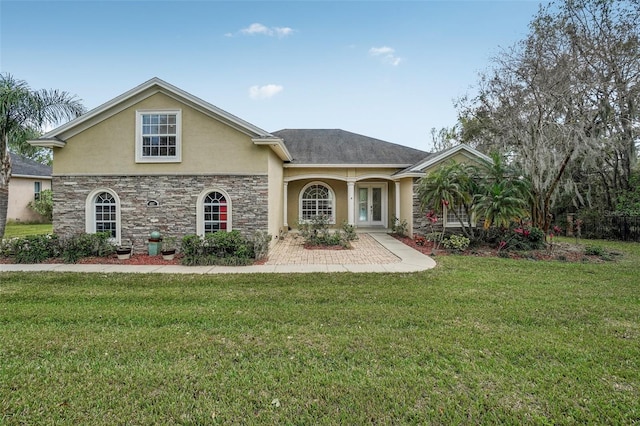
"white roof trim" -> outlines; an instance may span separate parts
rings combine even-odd
[[[53,148],[63,148],[67,143],[56,138],[45,139],[43,135],[43,139],[27,140],[30,145],[38,147]]]
[[[423,172],[404,171],[406,172],[404,172],[392,175],[392,178],[395,180],[405,178],[419,178],[423,177],[427,174]]]
[[[253,138],[252,141],[257,145],[268,145],[278,156],[281,160],[286,161],[292,161],[292,157],[282,139],[274,136],[266,137]]]
[[[154,77],[146,82],[120,95],[75,119],[43,135],[41,139],[51,139],[87,122],[110,109],[115,107],[140,94],[145,91],[157,86],[160,90],[152,93],[162,92],[175,98],[177,97],[191,106],[213,117],[218,117],[224,122],[249,135],[254,137],[267,136],[271,136],[268,132],[241,119],[229,113],[158,78]]]
[[[411,167],[412,168],[404,173],[417,172],[421,172],[425,169],[446,159],[447,158],[452,156],[463,150],[479,158],[489,162],[493,161],[491,158],[469,146],[465,144],[461,144],[454,147],[444,151],[421,162]]]
[[[34,175],[14,174],[12,172],[11,178],[26,178],[31,179],[48,180],[52,180],[52,176],[44,176]]]
[[[366,164],[362,163],[344,164],[316,164],[312,163],[304,164],[293,164],[289,163],[282,166],[288,168],[390,168],[403,169],[412,165],[410,164]]]

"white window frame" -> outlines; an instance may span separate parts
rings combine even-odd
[[[444,226],[447,228],[461,228],[460,221],[455,218],[455,216],[452,216],[452,220],[449,220],[449,206],[443,206],[443,216]],[[461,216],[464,226],[468,226],[475,227],[475,221],[473,217],[467,217],[463,206],[454,206],[458,210],[458,214]]]
[[[202,237],[205,235],[204,216],[204,200],[211,192],[217,192],[223,195],[227,202],[227,227],[226,232],[232,232],[232,227],[233,211],[231,199],[226,191],[218,187],[211,187],[201,192],[198,197],[196,205],[196,234]]]
[[[34,181],[34,201],[38,201],[40,199],[40,195],[42,190],[42,182],[40,181]]]
[[[329,218],[329,224],[336,224],[336,200],[335,193],[331,186],[327,183],[322,181],[314,181],[305,185],[301,190],[299,194],[298,201],[299,212],[298,217],[299,223],[306,223],[310,221],[307,219],[303,219],[303,195],[308,188],[315,185],[320,185],[328,189],[329,194],[331,203],[331,214]]]
[[[136,163],[177,163],[182,161],[181,155],[182,137],[182,111],[179,109],[170,109],[166,110],[136,110],[136,120],[135,139],[136,141],[135,152]],[[143,141],[142,130],[143,116],[152,114],[167,114],[176,116],[176,156],[143,156]]]
[[[95,208],[95,198],[101,193],[105,192],[114,197],[116,209],[116,237],[110,239],[114,244],[121,245],[121,203],[119,197],[116,192],[109,188],[99,188],[90,192],[85,201],[85,232],[91,234],[96,233],[96,222],[95,217],[96,213]]]

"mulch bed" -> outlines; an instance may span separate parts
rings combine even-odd
[[[80,259],[76,264],[111,264],[134,265],[180,265],[180,256],[176,255],[173,260],[165,260],[161,255],[151,256],[147,254],[132,254],[129,259],[118,259],[117,255],[106,257],[89,257]]]
[[[566,243],[554,243],[551,249],[535,250],[523,252],[509,251],[499,253],[497,247],[483,246],[470,248],[462,252],[457,252],[455,254],[479,257],[504,257],[514,259],[541,260],[559,260],[569,262],[604,262],[603,257],[592,255],[584,255],[584,247],[578,245]],[[397,239],[409,246],[426,255],[435,257],[439,256],[452,255],[451,251],[442,248],[436,249],[434,243],[430,241],[418,243],[413,239],[409,237],[402,237],[391,234]]]

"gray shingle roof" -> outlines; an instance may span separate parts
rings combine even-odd
[[[50,166],[44,165],[21,155],[10,152],[12,175],[16,175],[33,176],[44,177],[52,175],[52,169]]]
[[[275,136],[282,138],[293,159],[292,164],[369,164],[410,165],[428,156],[427,152],[338,129],[284,129],[271,133]]]

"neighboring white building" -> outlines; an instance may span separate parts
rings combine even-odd
[[[36,199],[42,190],[51,190],[52,174],[52,168],[17,154],[11,153],[12,169],[11,178],[9,184],[9,193],[8,202],[7,221],[24,222],[46,222],[46,218],[38,214],[27,205]]]

